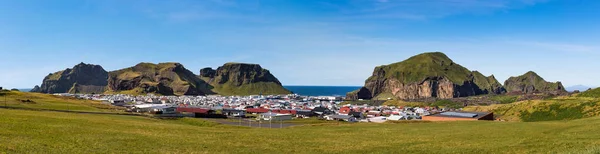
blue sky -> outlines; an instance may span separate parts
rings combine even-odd
[[[42,79],[49,73],[61,70],[81,62],[99,64],[109,71],[132,66],[140,62],[180,62],[196,74],[202,67],[216,67],[227,62],[239,62],[258,63],[268,69],[286,85],[362,85],[375,66],[397,62],[422,52],[439,51],[444,52],[456,62],[472,70],[477,70],[487,75],[493,74],[502,82],[506,79],[533,70],[549,81],[562,81],[565,86],[581,84],[591,86],[599,86],[600,67],[600,1],[590,0],[364,0],[52,0],[0,0],[0,86],[8,87],[29,88],[41,83]]]

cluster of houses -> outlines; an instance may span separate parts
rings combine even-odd
[[[489,113],[477,113],[465,112],[434,107],[406,107],[384,106],[356,105],[341,105],[342,97],[326,96],[306,96],[294,95],[248,96],[157,96],[153,95],[137,96],[126,95],[122,94],[110,95],[64,94],[57,94],[55,95],[67,96],[102,101],[117,106],[127,107],[130,112],[146,112],[163,115],[187,113],[193,114],[198,117],[251,117],[261,120],[273,121],[290,120],[297,118],[308,118],[313,117],[325,120],[330,120],[352,122],[372,122],[379,123],[388,121],[409,120],[428,120],[435,121],[458,120],[493,120],[493,114]]]

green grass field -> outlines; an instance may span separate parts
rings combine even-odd
[[[254,128],[224,125],[192,118],[185,118],[173,120],[164,120],[138,116],[86,114],[5,109],[0,109],[0,153],[600,153],[600,117],[594,116],[581,119],[537,122],[498,122],[492,121],[448,122],[396,123],[356,123],[320,122],[313,119],[306,119],[296,122],[304,125],[280,129]],[[73,100],[65,104],[75,106],[88,106],[89,102]],[[48,95],[34,94],[46,99],[64,99]],[[90,111],[117,112],[109,109],[89,109]],[[28,92],[19,94],[29,96]],[[44,102],[50,104],[57,102]]]
[[[108,115],[98,115],[0,109],[0,148],[2,152],[37,153],[413,153],[529,153],[574,152],[588,151],[600,146],[600,135],[599,130],[600,118],[592,118],[569,121],[541,122],[484,122],[400,123],[372,124],[368,123],[346,124],[342,123],[309,125],[280,129],[247,128],[221,125],[196,119],[161,120],[143,117]]]
[[[0,91],[0,106],[18,107],[23,108],[36,109],[59,110],[77,111],[92,112],[121,112],[124,108],[120,108],[109,105],[103,104],[101,102],[89,100],[81,100],[69,97],[63,97],[45,94],[35,93],[22,92],[10,91]],[[29,102],[26,100],[30,100]]]
[[[595,98],[577,97],[558,97],[558,98],[539,100],[531,100],[523,101],[507,104],[496,104],[488,106],[470,106],[465,108],[464,110],[471,111],[477,111],[494,112],[495,116],[500,119],[510,121],[521,121],[528,122],[543,121],[566,120],[570,120],[600,116],[600,99]]]

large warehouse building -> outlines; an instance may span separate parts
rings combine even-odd
[[[437,114],[422,117],[422,120],[427,121],[466,121],[485,120],[494,120],[494,117],[492,112],[467,112],[457,111],[453,111],[451,112],[444,112]]]

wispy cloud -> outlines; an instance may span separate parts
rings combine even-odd
[[[375,66],[399,62],[411,56],[424,52],[440,51],[446,53],[458,63],[470,69],[477,70],[487,75],[493,74],[501,81],[509,77],[533,70],[548,77],[548,81],[562,81],[566,83],[580,83],[560,74],[569,74],[569,66],[557,62],[571,63],[579,60],[583,57],[597,57],[597,54],[599,47],[587,44],[572,44],[567,42],[538,40],[534,39],[518,41],[510,41],[518,38],[471,38],[449,37],[442,39],[407,39],[365,36],[349,34],[333,25],[315,23],[311,24],[290,25],[273,27],[254,28],[250,31],[246,31],[242,33],[227,33],[213,38],[215,42],[227,42],[225,46],[255,54],[255,56],[243,60],[262,64],[273,72],[286,84],[339,85],[360,85],[372,72]],[[573,57],[569,59],[561,59],[566,55]]]
[[[90,1],[86,1],[89,5],[110,13],[119,12],[128,12],[139,13],[148,17],[163,20],[175,22],[185,22],[211,20],[249,20],[253,19],[252,15],[256,14],[248,12],[256,11],[260,6],[260,0],[247,0],[243,1],[231,0],[178,0],[171,1],[155,0],[133,1],[117,1],[113,0],[97,1]]]
[[[596,46],[589,45],[575,44],[570,43],[554,42],[550,42],[530,41],[509,41],[512,43],[520,45],[536,47],[545,49],[551,51],[557,51],[570,53],[575,52],[593,54],[600,54],[600,49]]]
[[[348,15],[348,17],[360,18],[409,19],[424,19],[437,18],[460,14],[469,14],[473,13],[478,14],[485,13],[489,13],[536,4],[545,1],[543,0],[465,0],[356,0],[340,11]]]

